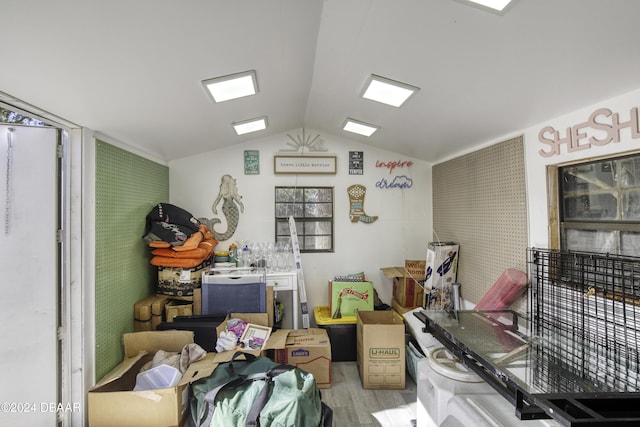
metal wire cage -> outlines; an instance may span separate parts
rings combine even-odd
[[[638,350],[640,322],[640,258],[616,256],[596,253],[568,252],[532,248],[528,250],[528,267],[531,284],[530,307],[530,317],[532,321],[532,336],[542,344],[535,346],[536,356],[534,360],[534,381],[540,384],[553,384],[556,390],[570,392],[640,392],[640,358]]]

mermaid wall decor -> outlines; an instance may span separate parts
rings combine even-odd
[[[240,214],[244,209],[242,198],[238,193],[237,184],[236,180],[230,175],[226,174],[222,176],[218,195],[212,205],[212,211],[214,215],[218,214],[217,206],[223,200],[222,209],[222,214],[224,215],[227,225],[227,230],[224,232],[220,232],[214,229],[214,226],[222,222],[220,218],[214,218],[210,219],[202,218],[198,218],[201,222],[208,226],[209,230],[213,233],[216,240],[221,241],[230,239],[236,231],[239,221]]]

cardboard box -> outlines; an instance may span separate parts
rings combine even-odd
[[[343,316],[355,316],[357,310],[372,311],[374,308],[374,299],[373,284],[370,282],[349,282],[329,281],[329,293],[330,311],[332,314],[332,318],[339,318]]]
[[[158,266],[158,280],[157,293],[162,295],[175,296],[179,297],[184,296],[193,296],[193,289],[201,287],[202,280],[202,273],[209,270],[211,260],[207,260],[193,268],[166,267]]]
[[[125,356],[122,362],[95,385],[88,393],[88,423],[89,427],[114,426],[133,426],[148,427],[185,425],[188,413],[190,383],[210,375],[217,365],[213,361],[213,354],[209,354],[202,360],[192,363],[176,387],[132,392],[140,368],[151,359],[158,350],[173,352],[180,352],[184,346],[193,342],[193,331],[151,331],[125,334],[123,338]]]
[[[384,311],[358,311],[357,316],[357,363],[363,389],[405,389],[406,356],[405,351],[405,326],[403,318],[392,310]]]
[[[242,349],[241,351],[252,354],[256,356],[266,356],[269,350],[273,350],[285,347],[287,338],[290,330],[284,329],[279,329],[271,332],[271,334],[265,345],[263,350],[250,350]],[[226,331],[228,320],[234,318],[242,320],[245,322],[264,326],[268,326],[269,318],[268,313],[233,313],[228,315],[226,320],[216,327],[218,338],[221,332]],[[237,349],[232,350],[216,353],[214,360],[217,363],[229,362]]]
[[[311,328],[309,329],[302,329],[290,330],[287,338],[285,347],[275,350],[274,362],[291,365],[313,374],[318,388],[331,388],[331,366],[332,360],[331,351],[331,347],[328,335],[325,329],[317,328]]]
[[[202,313],[201,309],[202,307],[202,289],[200,288],[196,288],[195,290],[194,288],[193,299],[193,314],[196,315],[201,315]]]
[[[273,330],[262,350],[239,350],[257,356],[273,355],[273,360],[279,363],[286,363],[297,367],[313,374],[319,388],[329,388],[331,384],[331,349],[329,339],[326,332],[322,329],[309,328],[311,329],[281,329]],[[231,315],[217,327],[217,335],[226,330],[228,319],[237,318],[249,323],[266,326],[268,321],[267,313],[236,313]],[[217,364],[230,361],[237,349],[216,353],[213,360]]]
[[[274,286],[266,286],[266,308],[268,317],[268,321],[267,325],[273,328],[275,319],[274,314]]]
[[[453,302],[452,295],[452,287],[457,278],[457,266],[459,255],[459,245],[452,242],[430,242],[428,246],[424,288],[424,298],[422,306],[426,309],[443,310],[451,311]]]
[[[164,308],[168,300],[168,296],[156,295],[152,295],[139,301],[134,304],[134,331],[138,332],[155,330],[157,326],[162,320]]]
[[[393,297],[396,299],[400,306],[412,308],[422,305],[424,288],[423,287],[425,278],[426,260],[405,260],[405,267],[387,267],[381,269],[386,278],[393,280]]]
[[[179,300],[169,300],[165,306],[165,316],[166,322],[173,322],[174,317],[179,316],[189,316],[193,315],[193,303]]]
[[[392,309],[401,316],[404,316],[404,314],[414,309],[416,307],[403,307],[395,298],[392,298]]]
[[[299,367],[301,369],[313,373],[319,386],[325,385],[327,389],[330,385],[331,371],[330,373],[331,363],[330,341],[326,330],[319,328],[303,329],[289,330],[285,347],[276,349],[274,355],[274,360],[279,363],[288,364]],[[315,365],[319,369],[313,369]]]

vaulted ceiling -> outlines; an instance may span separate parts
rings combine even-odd
[[[168,161],[299,128],[309,128],[324,134],[339,135],[433,163],[469,148],[640,87],[640,2],[636,0],[519,0],[502,16],[453,0],[200,0],[18,1],[0,0],[2,56],[0,60],[0,91],[11,96],[0,98],[10,104],[12,97]],[[259,94],[215,105],[204,91],[201,80],[256,69]],[[420,87],[420,91],[401,108],[386,106],[359,97],[371,73]],[[270,127],[257,133],[237,137],[230,123],[266,115]],[[369,138],[343,132],[341,126],[347,117],[378,125],[381,129]]]

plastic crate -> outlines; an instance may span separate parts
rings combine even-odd
[[[357,343],[356,326],[357,318],[354,316],[348,316],[337,319],[332,319],[329,308],[326,306],[314,307],[314,315],[317,326],[326,330],[331,344],[332,362],[345,361],[356,361],[357,357]]]

